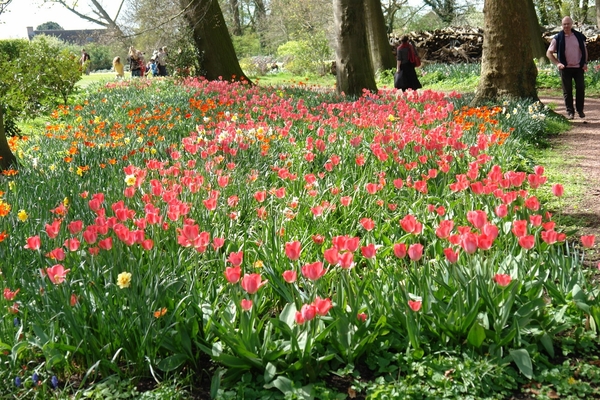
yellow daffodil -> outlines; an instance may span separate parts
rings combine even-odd
[[[24,222],[28,219],[28,215],[26,211],[22,209],[17,213],[17,215],[18,219],[22,222]]]
[[[127,272],[123,272],[118,275],[117,281],[117,285],[122,289],[130,287],[132,274]]]

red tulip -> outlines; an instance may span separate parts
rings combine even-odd
[[[323,299],[322,299],[317,296],[313,302],[312,304],[315,308],[317,314],[324,317],[333,306],[332,302],[329,298]]]
[[[251,274],[245,274],[241,281],[241,285],[244,290],[250,294],[254,294],[263,286],[268,282],[268,280],[262,281],[261,275],[256,273]]]
[[[459,255],[459,251],[455,251],[451,248],[445,248],[443,251],[446,258],[451,264],[456,263]]]
[[[339,263],[341,267],[341,268],[346,269],[352,268],[354,264],[353,256],[354,258],[354,256],[352,252],[344,252],[339,255]]]
[[[521,237],[526,235],[527,233],[527,221],[525,220],[515,220],[517,221],[513,221],[513,226],[512,231],[517,237]]]
[[[552,192],[555,196],[560,197],[564,194],[564,187],[560,184],[554,184],[552,187]]]
[[[39,236],[32,236],[27,239],[27,244],[23,247],[26,249],[35,250],[39,250],[41,246],[41,240]]]
[[[496,274],[494,277],[495,282],[500,286],[504,287],[509,285],[512,279],[510,275],[506,274]]]
[[[472,225],[481,230],[483,227],[487,222],[487,215],[484,211],[480,210],[474,210],[476,211],[471,211],[467,212],[467,219]]]
[[[421,301],[417,300],[418,301],[408,300],[408,304],[412,311],[417,312],[421,309],[422,303]]]
[[[503,204],[501,204],[495,208],[495,212],[498,217],[500,218],[504,218],[508,214],[508,210],[507,205]]]
[[[295,282],[297,278],[297,274],[296,271],[292,270],[287,270],[282,273],[282,275],[284,280],[288,283],[293,283]]]
[[[451,220],[442,220],[439,225],[435,232],[437,237],[442,238],[447,238],[452,230],[454,226],[454,222]]]
[[[80,220],[75,220],[77,221],[73,221],[67,225],[70,233],[74,235],[75,234],[79,233],[82,230],[83,226],[83,222]]]
[[[69,268],[65,270],[63,266],[59,264],[57,264],[50,268],[46,268],[45,272],[52,283],[57,284],[64,282],[66,275],[70,270]]]
[[[403,243],[396,243],[395,245],[394,243],[393,249],[394,255],[399,258],[403,258],[405,257],[407,253],[407,249],[405,244]]]
[[[309,279],[314,281],[317,280],[324,275],[326,271],[323,267],[323,263],[318,261],[313,263],[304,265],[301,269],[302,275]]]
[[[241,306],[244,311],[248,311],[251,310],[253,304],[252,300],[244,299],[242,299],[241,302]]]
[[[532,235],[527,235],[519,237],[518,241],[520,246],[525,249],[528,250],[534,247],[535,243],[535,237]]]
[[[460,244],[464,251],[469,254],[474,254],[478,247],[477,241],[477,237],[475,234],[471,233],[467,233],[460,235]]]
[[[595,235],[582,235],[580,239],[582,244],[585,248],[590,248],[594,246],[595,239]]]
[[[375,245],[373,244],[369,244],[369,245],[361,247],[361,252],[364,257],[368,259],[375,257],[376,253],[377,250]]]
[[[557,242],[557,238],[558,236],[556,231],[552,230],[548,230],[546,231],[542,231],[541,233],[541,237],[544,242],[548,244],[552,244],[556,242]]]
[[[410,259],[414,261],[418,261],[422,258],[423,252],[423,247],[424,246],[419,243],[414,244],[410,245],[407,252]]]
[[[375,225],[374,221],[372,219],[368,218],[362,218],[360,221],[360,223],[365,230],[370,231],[374,229]]]
[[[301,309],[301,314],[304,321],[309,321],[315,318],[316,314],[316,308],[314,305],[310,304],[304,304]]]
[[[4,288],[3,294],[5,299],[8,301],[10,301],[14,300],[14,299],[20,290],[20,289],[15,290],[17,291],[13,291],[8,288]]]
[[[233,284],[238,282],[240,278],[241,274],[241,268],[238,266],[234,267],[227,267],[225,271],[225,275],[228,282]]]
[[[243,260],[243,251],[238,251],[240,252],[231,252],[228,258],[228,260],[233,266],[238,267],[242,264]]]
[[[334,247],[331,248],[327,249],[326,249],[324,253],[324,257],[327,262],[331,265],[337,265],[339,261],[339,254],[338,250]]]
[[[288,258],[293,261],[299,259],[301,250],[301,244],[298,240],[293,242],[289,242],[285,243],[285,253]]]

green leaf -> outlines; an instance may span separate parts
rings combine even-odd
[[[285,323],[291,329],[293,329],[295,320],[295,314],[297,310],[295,304],[293,303],[288,303],[284,308],[280,314],[279,316],[279,320]]]
[[[163,359],[158,363],[157,367],[161,370],[165,372],[169,372],[175,370],[181,366],[189,358],[184,354],[179,353],[167,357]]]
[[[519,369],[521,373],[529,379],[533,379],[533,371],[532,362],[529,354],[527,350],[523,349],[510,349],[509,352],[511,357]]]
[[[221,383],[221,379],[225,372],[225,370],[221,368],[218,368],[215,372],[211,380],[211,384],[210,393],[211,398],[214,399],[216,398],[218,394],[218,390],[220,387]]]
[[[273,388],[274,387],[278,389],[284,394],[292,393],[294,389],[293,386],[293,382],[289,379],[282,376],[278,376],[273,382],[268,384],[264,385],[264,388],[269,389]]]
[[[267,384],[269,382],[275,377],[276,373],[276,366],[269,362],[266,366],[265,368],[264,375],[264,379]]]
[[[547,353],[553,358],[555,354],[554,350],[553,341],[549,334],[548,333],[544,333],[540,339],[540,341],[544,347]]]
[[[477,348],[479,348],[483,343],[486,337],[485,330],[478,322],[474,323],[469,332],[467,339],[468,343]]]

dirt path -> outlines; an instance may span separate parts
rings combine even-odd
[[[587,98],[585,102],[585,110],[586,118],[582,119],[576,116],[572,123],[572,129],[551,139],[551,145],[563,159],[565,168],[581,176],[584,181],[584,193],[582,198],[567,202],[571,204],[563,210],[561,214],[578,218],[585,222],[579,234],[584,235],[595,234],[597,244],[600,240],[600,99]],[[562,115],[567,115],[562,98],[541,96],[540,100],[547,105],[556,105],[555,111]],[[600,261],[600,252],[596,251],[592,258],[596,261]]]

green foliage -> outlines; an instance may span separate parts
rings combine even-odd
[[[253,33],[246,33],[241,36],[232,36],[232,40],[238,59],[254,56],[258,56],[262,53],[260,39],[256,33],[252,32]]]
[[[277,50],[278,57],[283,60],[285,69],[297,75],[314,74],[323,76],[328,73],[332,55],[332,51],[324,34],[322,33],[303,40],[290,41],[280,46]]]
[[[61,25],[57,23],[52,21],[47,21],[49,22],[45,22],[40,25],[37,26],[35,30],[39,31],[42,30],[63,30],[62,26]]]
[[[81,74],[78,57],[66,50],[61,48],[54,42],[48,40],[44,37],[37,37],[31,42],[15,41],[1,42],[0,53],[0,93],[4,101],[5,114],[8,120],[13,120],[21,118],[33,118],[42,113],[48,112],[60,103],[67,104],[68,96],[74,91],[75,83],[80,79]],[[4,53],[4,49],[8,50]]]

